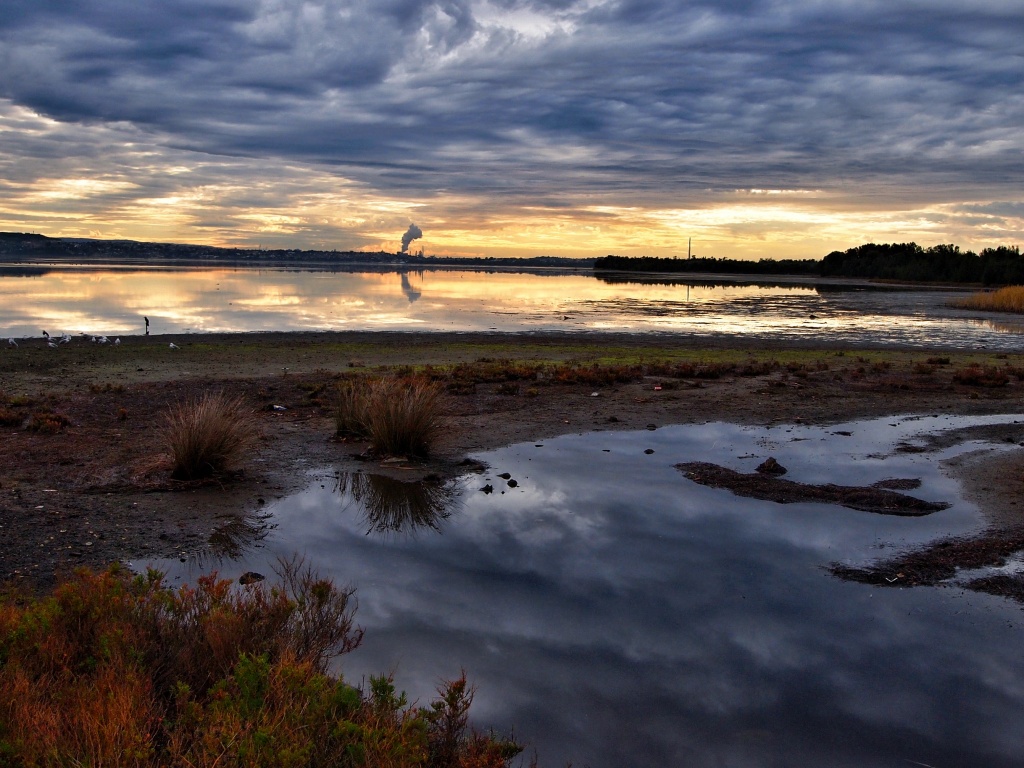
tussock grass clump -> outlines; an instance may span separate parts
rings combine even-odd
[[[66,416],[47,410],[42,410],[36,412],[31,415],[26,425],[28,430],[44,434],[57,434],[72,423]]]
[[[391,377],[372,380],[348,380],[339,384],[335,411],[337,434],[368,438],[375,453],[389,455],[427,456],[442,429],[443,403],[441,384],[424,378],[426,377]]]
[[[981,292],[955,302],[954,307],[986,311],[997,311],[1017,313],[1024,313],[1024,286],[1009,286],[993,291]]]
[[[337,436],[366,437],[366,410],[368,389],[366,379],[347,379],[339,382],[336,389],[334,410]]]
[[[1004,370],[995,366],[984,366],[976,364],[957,370],[953,373],[953,381],[960,384],[983,387],[998,387],[1005,386],[1009,381],[1009,374]]]
[[[259,433],[255,416],[241,397],[230,397],[221,392],[206,392],[201,395],[192,397],[172,407],[167,415],[164,431],[164,438],[171,457],[172,475],[175,479],[192,480],[211,476],[229,469],[255,446]]]
[[[43,766],[191,766],[202,768],[217,766],[395,766],[504,768],[522,750],[512,741],[474,733],[465,717],[474,693],[464,677],[442,684],[437,701],[424,708],[411,707],[387,676],[370,678],[368,691],[357,688],[328,673],[330,658],[359,646],[363,632],[355,626],[353,593],[315,575],[295,560],[282,563],[275,586],[257,583],[242,589],[213,575],[202,577],[194,588],[171,589],[156,571],[137,577],[115,567],[99,575],[83,570],[46,597],[4,596],[0,604],[0,764]]]
[[[19,426],[23,423],[24,419],[23,415],[7,407],[0,405],[0,426],[15,427]]]
[[[440,386],[434,382],[418,379],[397,379],[383,378],[370,383],[366,394],[365,429],[374,450],[378,453],[392,455],[426,456],[442,430],[443,405]]]

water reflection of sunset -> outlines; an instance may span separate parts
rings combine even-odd
[[[171,269],[58,267],[29,277],[0,276],[0,300],[6,309],[0,320],[0,334],[17,337],[39,336],[43,328],[53,333],[137,334],[143,331],[143,315],[151,319],[151,333],[317,330],[576,331],[672,332],[700,335],[769,336],[785,339],[819,339],[935,345],[962,344],[982,346],[1014,343],[1008,333],[946,307],[950,297],[941,292],[818,291],[812,284],[797,282],[778,285],[657,281],[642,282],[599,280],[588,274],[567,274],[455,270],[337,272],[302,269],[191,268]]]

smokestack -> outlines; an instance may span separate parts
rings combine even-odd
[[[410,243],[416,239],[422,238],[423,234],[421,229],[414,224],[411,223],[407,231],[402,237],[402,244],[401,253],[407,253]]]

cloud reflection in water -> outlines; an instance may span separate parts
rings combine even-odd
[[[483,725],[509,726],[539,750],[542,764],[636,765],[886,765],[908,760],[942,766],[1011,766],[1024,750],[1018,715],[1024,705],[1024,665],[1019,658],[1021,608],[1000,599],[951,589],[881,590],[831,579],[824,567],[834,560],[865,561],[877,557],[881,543],[905,546],[979,528],[976,509],[959,499],[957,485],[939,472],[938,459],[951,454],[898,454],[893,447],[916,432],[955,427],[962,419],[889,419],[823,427],[750,428],[718,424],[566,437],[482,454],[492,471],[462,480],[460,503],[437,536],[367,535],[368,510],[339,504],[337,489],[310,488],[271,507],[277,525],[259,556],[271,559],[297,551],[340,582],[357,587],[365,646],[341,661],[349,679],[392,669],[411,697],[426,700],[440,678],[465,670],[479,688],[474,713]],[[952,501],[953,507],[925,518],[882,518],[820,504],[772,504],[689,483],[672,465],[698,458],[749,472],[771,452],[798,481],[867,483],[894,476],[921,478],[917,496]],[[487,496],[476,489],[506,470],[519,484]],[[363,480],[362,498],[386,497]],[[252,560],[231,565],[239,573],[255,566]]]

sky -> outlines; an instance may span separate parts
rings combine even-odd
[[[815,258],[866,242],[954,243],[972,250],[1024,242],[1024,2],[1006,0],[548,0],[4,0],[0,23],[0,230],[70,237],[120,238],[244,247],[398,251],[411,223],[424,233],[411,247],[436,255],[515,256],[686,255],[690,238],[696,255],[735,258]]]

